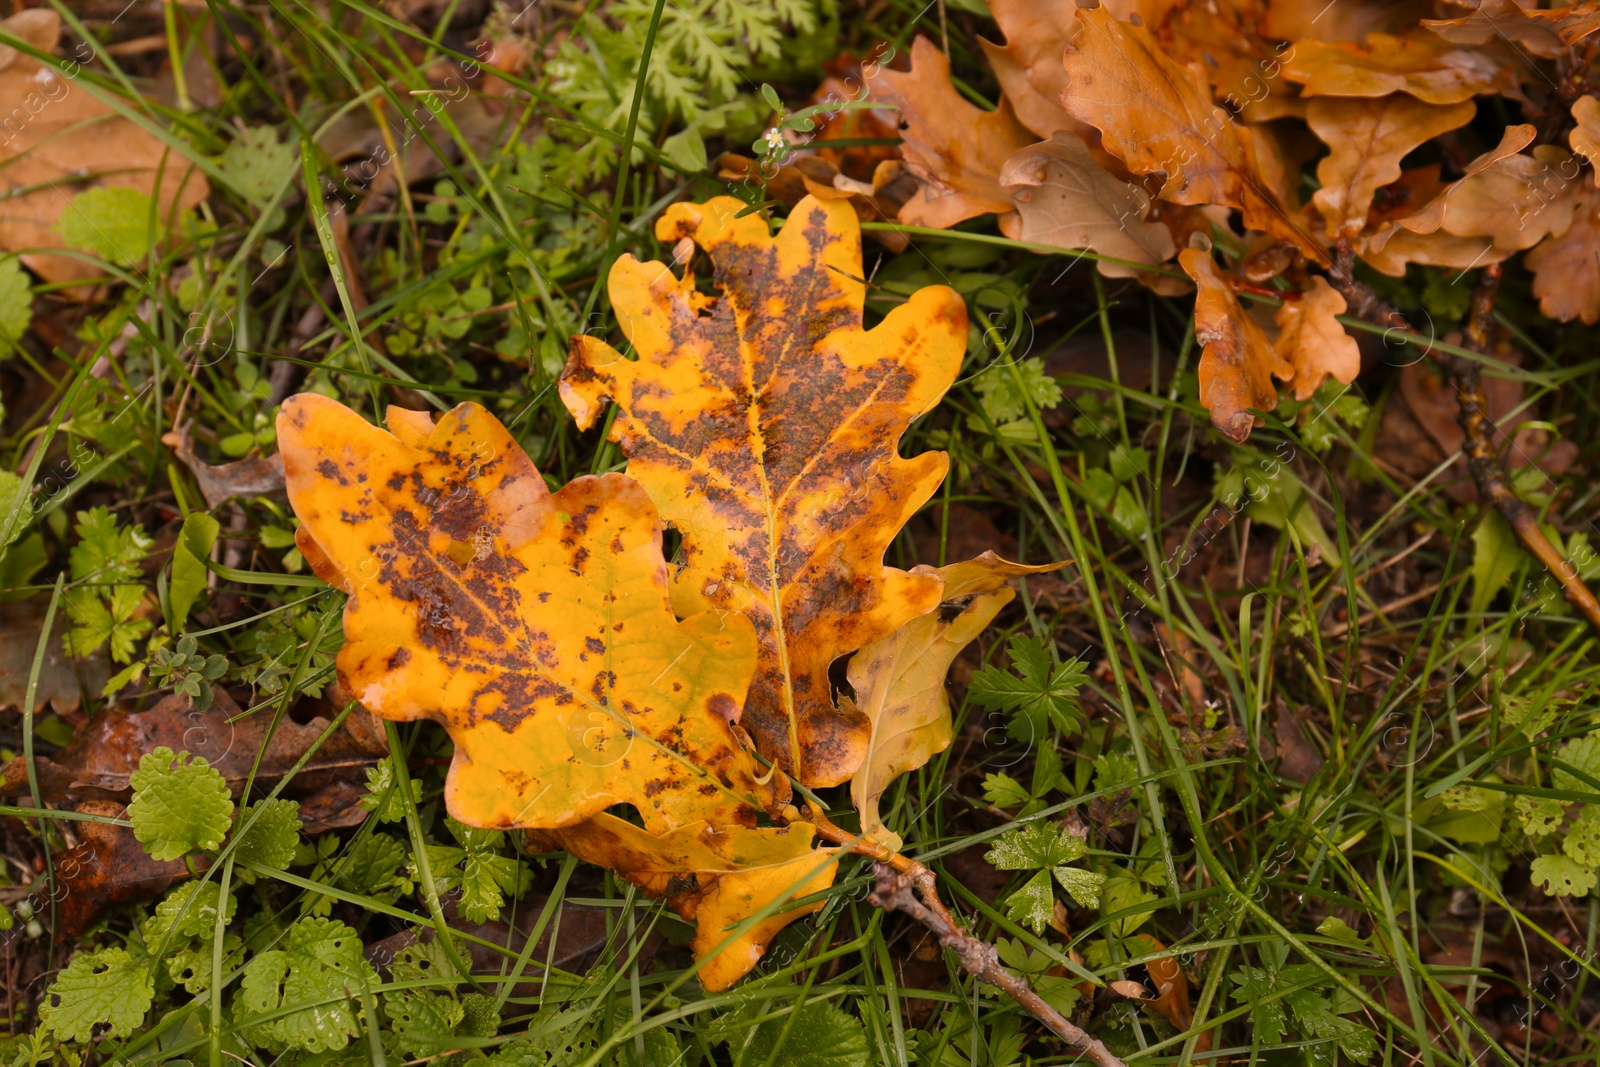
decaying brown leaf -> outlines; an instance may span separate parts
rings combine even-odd
[[[1179,204],[1241,207],[1247,160],[1245,147],[1231,118],[1214,103],[1204,75],[1173,60],[1148,29],[1119,21],[1104,8],[1079,12],[1080,32],[1065,61],[1069,81],[1062,102],[1072,116],[1100,131],[1105,149],[1120,158],[1134,174],[1165,174],[1160,197]]]
[[[1042,143],[1018,150],[1006,162],[999,175],[1000,184],[1012,192],[1020,223],[1010,235],[1020,240],[1070,249],[1082,249],[1152,267],[1170,259],[1175,250],[1170,231],[1161,223],[1147,221],[1152,199],[1139,187],[1118,179],[1099,165],[1077,134],[1061,131]],[[1096,266],[1107,277],[1132,277],[1141,273],[1135,266],[1099,261]]]
[[[63,647],[61,637],[71,623],[65,611],[58,611],[47,643],[35,694],[35,711],[48,705],[59,713],[75,711],[85,696],[97,695],[112,674],[109,656],[103,647],[80,659],[68,655]],[[22,709],[49,598],[37,596],[22,600],[0,603],[0,709]]]
[[[1354,238],[1364,230],[1376,190],[1401,178],[1400,161],[1410,150],[1440,134],[1467,124],[1476,112],[1476,105],[1469,100],[1445,106],[1426,103],[1409,94],[1397,93],[1377,98],[1318,97],[1308,102],[1307,121],[1312,130],[1329,146],[1329,154],[1318,164],[1317,175],[1321,187],[1312,198],[1324,219],[1330,237]]]
[[[1378,228],[1366,241],[1362,254],[1375,268],[1399,276],[1408,262],[1467,268],[1500,261],[1567,231],[1583,200],[1585,183],[1569,176],[1571,155],[1554,145],[1537,145],[1530,154],[1521,152],[1536,136],[1531,124],[1508,127],[1499,145],[1468,164],[1463,177],[1447,186],[1417,213]]]
[[[1179,263],[1198,286],[1195,314],[1195,338],[1204,346],[1198,369],[1200,402],[1211,414],[1213,425],[1234,441],[1245,441],[1258,419],[1250,410],[1272,411],[1277,406],[1277,390],[1272,377],[1291,379],[1295,369],[1280,356],[1260,325],[1245,311],[1228,279],[1219,271],[1209,250],[1191,247],[1179,253]]]
[[[854,704],[871,725],[871,737],[861,768],[851,784],[852,802],[861,814],[861,831],[898,850],[900,839],[882,826],[877,804],[886,786],[901,774],[921,766],[950,743],[952,714],[944,679],[953,660],[1014,596],[1008,578],[1056,570],[1061,564],[1030,566],[1010,563],[988,551],[973,560],[940,568],[917,568],[937,575],[944,582],[944,599],[936,609],[910,622],[895,633],[859,651],[850,662],[847,677],[855,693]]]
[[[6,209],[0,219],[0,248],[15,250],[62,246],[56,225],[77,194],[96,185],[131,188],[156,198],[160,224],[164,227],[204,199],[210,190],[205,178],[182,154],[96,97],[76,76],[78,64],[69,62],[64,69],[49,65],[13,47],[0,45],[0,100],[6,100],[9,112],[3,115],[4,140],[0,142],[0,192],[6,192]],[[0,25],[6,32],[48,55],[57,49],[61,32],[60,15],[46,7],[17,12]],[[92,263],[70,256],[30,252],[21,257],[29,268],[49,282],[81,281],[103,273]]]
[[[32,900],[36,914],[54,917],[53,935],[64,940],[79,937],[104,915],[122,905],[153,899],[192,875],[183,860],[155,860],[150,857],[128,826],[104,822],[74,821],[79,843],[51,857],[54,884],[35,893]],[[118,819],[126,818],[126,802],[118,800],[85,800],[74,809],[83,814]],[[53,909],[45,902],[53,900]]]
[[[1600,144],[1600,101],[1591,95],[1584,95],[1572,104],[1571,114],[1576,124],[1569,134],[1569,143],[1575,153],[1590,165],[1595,186],[1600,187]]]
[[[1081,133],[1086,127],[1067,113],[1060,102],[1068,79],[1061,57],[1077,31],[1077,0],[993,0],[989,9],[1007,42],[1002,46],[983,39],[979,40],[1004,94],[1020,122],[1039,137],[1048,139],[1058,131]]]
[[[919,37],[911,47],[912,69],[904,73],[885,69],[879,73],[883,103],[899,107],[903,161],[924,185],[901,209],[899,219],[906,224],[942,228],[981,214],[1010,212],[1011,199],[999,181],[999,167],[1012,153],[1033,139],[1005,101],[993,112],[983,111],[963,98],[951,82],[948,58],[925,38]]]
[[[247,499],[258,496],[281,496],[285,487],[281,455],[255,457],[214,465],[199,459],[194,453],[189,435],[189,429],[186,425],[178,430],[163,435],[161,441],[169,447],[195,478],[209,509],[214,509],[232,499]]]
[[[940,579],[884,567],[882,557],[892,537],[941,482],[949,462],[942,452],[900,459],[895,444],[911,420],[936,404],[955,376],[966,342],[966,305],[942,285],[920,289],[869,332],[863,330],[860,235],[854,213],[839,201],[802,200],[776,237],[759,216],[736,217],[744,205],[730,197],[702,204],[674,204],[657,223],[657,238],[669,244],[689,237],[712,255],[720,296],[701,295],[688,274],[680,281],[666,265],[623,257],[610,272],[610,298],[638,359],[628,360],[598,338],[579,336],[562,379],[562,396],[582,428],[594,425],[607,398],[619,407],[611,432],[629,457],[628,469],[684,538],[671,592],[677,613],[736,612],[755,622],[761,658],[740,722],[766,757],[808,785],[837,785],[855,774],[867,746],[868,726],[860,712],[834,706],[827,674],[833,661],[894,632],[941,602]]]
[[[1533,274],[1533,293],[1539,299],[1541,311],[1549,317],[1565,323],[1577,319],[1591,326],[1600,320],[1600,193],[1586,185],[1575,193],[1573,221],[1565,233],[1546,239],[1527,255],[1524,263]]]
[[[325,730],[329,720],[318,715],[303,723],[285,717],[267,738],[272,713],[263,711],[245,718],[228,692],[218,688],[208,710],[194,711],[188,698],[171,694],[144,711],[106,710],[76,730],[71,743],[53,756],[36,756],[35,764],[43,800],[51,805],[76,806],[84,800],[119,799],[124,802],[132,795],[129,780],[143,755],[161,746],[207,759],[222,775],[237,799],[254,768],[256,782],[269,788],[288,772]],[[364,770],[388,754],[384,735],[365,711],[357,707],[294,779],[283,796],[301,801],[301,814],[311,833],[358,823],[366,813],[354,805],[363,792]],[[0,796],[26,796],[29,791],[25,762],[19,757],[0,768]]]
[[[1290,380],[1298,400],[1308,400],[1329,376],[1347,385],[1353,382],[1360,370],[1360,350],[1336,317],[1347,312],[1347,301],[1320,276],[1316,276],[1298,300],[1286,300],[1275,317],[1281,333],[1275,343],[1276,351],[1293,370]]]
[[[1596,15],[1600,5],[1589,0],[1566,6],[1555,4],[1549,10],[1530,7],[1519,0],[1442,0],[1447,8],[1469,11],[1464,15],[1447,19],[1422,19],[1421,24],[1440,37],[1453,43],[1480,47],[1504,40],[1524,52],[1546,59],[1559,58],[1575,43],[1600,25]]]
[[[1514,98],[1522,95],[1514,72],[1497,57],[1475,48],[1460,48],[1424,30],[1397,35],[1371,33],[1365,43],[1300,40],[1283,62],[1283,77],[1301,84],[1303,96],[1384,97],[1401,91],[1433,105],[1459,104],[1481,94],[1497,93]]]

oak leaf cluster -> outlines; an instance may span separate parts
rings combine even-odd
[[[919,184],[897,211],[898,223],[941,228],[993,213],[1003,234],[1024,241],[1093,253],[1102,275],[1137,279],[1161,293],[1198,289],[1201,401],[1222,433],[1242,441],[1286,387],[1303,400],[1330,378],[1348,385],[1360,369],[1358,347],[1341,322],[1355,262],[1398,278],[1413,264],[1466,272],[1524,253],[1542,312],[1561,321],[1600,321],[1600,109],[1587,60],[1600,19],[1595,3],[1538,7],[1533,0],[1439,0],[1438,4],[1356,0],[1309,4],[1293,0],[1110,0],[1082,7],[1070,0],[994,0],[989,6],[1005,42],[981,42],[1002,93],[994,111],[975,106],[954,87],[946,57],[925,37],[913,42],[907,70],[883,70],[869,88],[901,131],[900,158],[878,166],[906,168]],[[1524,120],[1505,127],[1488,115]]]

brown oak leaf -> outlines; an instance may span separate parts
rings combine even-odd
[[[0,248],[11,250],[62,246],[56,226],[76,195],[94,186],[125,187],[155,197],[162,227],[206,198],[210,189],[203,175],[175,149],[98,98],[77,76],[80,65],[70,60],[63,68],[45,63],[9,45],[0,45],[0,95],[10,110],[4,117],[4,141],[0,143],[0,192],[6,195],[6,209],[0,221]],[[47,55],[56,49],[61,35],[61,16],[46,7],[21,11],[0,23],[0,29]],[[29,251],[20,258],[29,268],[49,282],[72,282],[101,276],[103,269],[82,258]]]
[[[1015,150],[1034,140],[1004,100],[995,111],[984,111],[964,99],[952,84],[948,58],[924,37],[917,38],[911,49],[912,69],[906,73],[883,69],[874,83],[882,86],[881,102],[900,108],[901,154],[908,169],[923,183],[921,189],[900,208],[899,220],[910,225],[943,228],[985,213],[1006,213],[1012,209],[1011,199],[997,179],[1000,166]]]
[[[1306,119],[1312,130],[1329,146],[1329,154],[1318,164],[1317,175],[1321,187],[1312,198],[1323,217],[1330,237],[1355,237],[1364,230],[1376,190],[1401,178],[1400,160],[1416,147],[1442,133],[1467,124],[1477,111],[1471,100],[1445,106],[1426,103],[1409,94],[1398,93],[1376,98],[1317,97],[1309,102]]]
[[[1495,93],[1519,99],[1521,91],[1514,71],[1489,52],[1473,48],[1460,48],[1423,30],[1400,35],[1371,33],[1364,44],[1307,40],[1299,41],[1283,62],[1283,77],[1302,85],[1303,96],[1383,97],[1402,91],[1428,103],[1446,105],[1461,103],[1478,95]]]
[[[1296,300],[1286,300],[1275,316],[1280,332],[1275,344],[1276,352],[1294,369],[1290,382],[1299,401],[1309,400],[1329,375],[1348,386],[1361,370],[1359,346],[1335,317],[1347,311],[1346,299],[1321,276],[1313,276],[1310,287]]]
[[[1269,411],[1276,409],[1279,396],[1272,377],[1290,379],[1295,369],[1281,357],[1260,325],[1245,311],[1227,277],[1218,268],[1209,250],[1188,247],[1179,254],[1179,263],[1198,286],[1195,309],[1195,335],[1204,348],[1198,368],[1200,403],[1210,412],[1213,425],[1232,440],[1243,442],[1258,421],[1250,409]]]
[[[1153,266],[1169,260],[1176,252],[1170,231],[1161,223],[1148,221],[1152,198],[1138,186],[1123,181],[1100,167],[1080,138],[1071,132],[1059,132],[1044,142],[1021,149],[1007,160],[1000,173],[1000,183],[1013,193],[1020,224],[1009,233],[1018,240],[1070,249],[1085,249],[1130,263],[1097,262],[1100,272],[1109,277],[1132,277],[1142,273],[1135,264]]]

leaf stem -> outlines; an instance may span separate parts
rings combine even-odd
[[[1481,498],[1495,506],[1526,548],[1546,567],[1561,585],[1567,597],[1595,628],[1600,631],[1600,603],[1582,580],[1576,566],[1564,559],[1543,531],[1531,509],[1510,486],[1497,444],[1498,430],[1490,417],[1481,384],[1481,363],[1431,346],[1426,351],[1436,362],[1445,378],[1456,390],[1458,407],[1457,420],[1464,434],[1463,452]],[[1329,279],[1347,300],[1351,314],[1387,327],[1410,329],[1403,315],[1354,276],[1354,254],[1342,244]],[[1501,266],[1493,263],[1483,269],[1475,286],[1464,336],[1464,347],[1481,356],[1491,356],[1490,326],[1500,284]]]
[[[1002,990],[1069,1045],[1099,1067],[1125,1067],[1122,1061],[1091,1035],[1065,1018],[1033,991],[1023,979],[1004,970],[995,947],[963,929],[938,896],[935,873],[925,865],[874,840],[836,826],[817,802],[808,800],[808,815],[821,837],[875,861],[876,885],[867,900],[886,911],[902,910],[935,934],[943,946],[954,950],[967,973]]]

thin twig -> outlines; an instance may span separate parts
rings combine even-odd
[[[964,930],[944,905],[937,892],[936,877],[928,867],[876,841],[837,827],[816,802],[808,802],[808,816],[820,836],[875,861],[876,883],[868,901],[888,911],[902,910],[935,934],[942,945],[955,951],[966,972],[1002,990],[1044,1025],[1098,1067],[1127,1067],[1098,1040],[1059,1014],[1022,980],[1003,969],[995,947]]]
[[[1123,1062],[1094,1037],[1069,1021],[1047,1003],[1020,978],[1005,970],[994,947],[960,928],[937,898],[932,872],[911,860],[920,873],[900,873],[892,864],[879,862],[875,867],[876,883],[868,901],[888,911],[901,911],[911,916],[937,936],[941,945],[954,951],[967,973],[999,988],[1097,1067],[1125,1067]]]
[[[1564,559],[1539,526],[1533,511],[1511,488],[1497,447],[1498,431],[1489,414],[1481,383],[1480,363],[1430,347],[1426,353],[1437,362],[1448,383],[1457,390],[1458,422],[1465,436],[1463,452],[1481,498],[1493,504],[1526,547],[1559,581],[1567,597],[1595,628],[1600,629],[1600,603],[1582,580],[1575,565]],[[1341,241],[1329,279],[1346,300],[1352,315],[1386,326],[1409,329],[1405,317],[1354,276],[1354,253]],[[1465,347],[1484,356],[1491,356],[1491,324],[1501,276],[1499,263],[1484,268],[1475,286],[1465,336]]]

